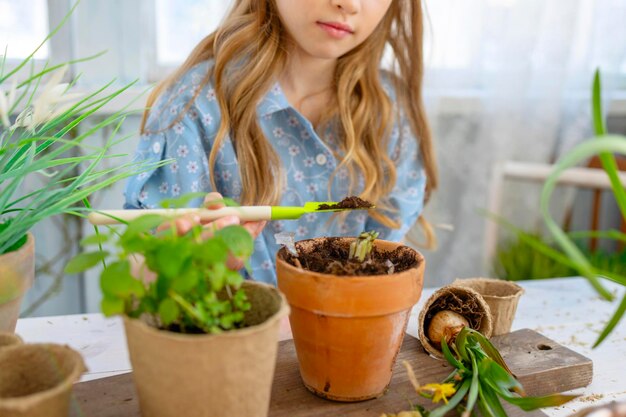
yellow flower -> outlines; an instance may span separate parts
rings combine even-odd
[[[448,401],[447,398],[451,397],[456,391],[453,383],[445,383],[443,384],[431,383],[420,387],[420,391],[425,391],[432,395],[432,402],[437,403],[442,399],[446,405]]]
[[[381,417],[422,417],[421,413],[418,411],[403,411],[397,414],[382,414]]]

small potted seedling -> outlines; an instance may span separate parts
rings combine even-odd
[[[577,395],[556,394],[539,397],[527,397],[522,385],[511,372],[498,351],[484,335],[468,327],[458,328],[458,323],[451,321],[441,330],[445,334],[455,334],[450,339],[442,338],[440,344],[444,357],[455,370],[440,383],[431,383],[421,386],[415,376],[411,367],[405,362],[410,381],[418,394],[431,400],[436,403],[443,400],[444,404],[431,411],[426,410],[420,406],[413,407],[424,417],[442,417],[452,410],[456,410],[461,417],[469,417],[475,415],[478,410],[483,417],[506,417],[507,415],[499,400],[503,400],[526,411],[531,411],[539,408],[559,406],[577,397]],[[382,415],[389,417],[394,415]]]
[[[425,261],[420,253],[399,243],[376,240],[378,233],[368,232],[354,238],[319,238],[296,242],[290,250],[288,245],[277,252],[277,267],[278,287],[284,292],[291,307],[290,322],[303,382],[308,389],[321,397],[339,401],[358,401],[382,396],[390,381],[394,361],[401,346],[411,308],[416,304],[421,294]]]
[[[275,363],[280,320],[288,314],[288,308],[283,296],[272,286],[245,280],[240,273],[226,268],[229,255],[247,261],[253,250],[253,239],[243,226],[233,226],[211,231],[198,225],[183,235],[179,235],[174,227],[157,232],[152,230],[166,221],[162,216],[150,214],[128,223],[126,230],[114,239],[114,233],[95,235],[82,243],[93,246],[112,239],[118,250],[114,256],[102,251],[84,253],[67,266],[73,272],[92,266],[101,259],[111,259],[102,272],[100,282],[103,293],[102,308],[105,315],[123,315],[135,383],[143,415],[155,417],[175,416],[267,416]],[[131,272],[131,259],[140,254],[145,260],[144,266],[156,277],[146,283],[141,274]]]

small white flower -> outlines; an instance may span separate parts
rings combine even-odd
[[[261,268],[264,270],[268,270],[272,269],[272,263],[268,260],[264,260],[261,264]]]
[[[198,163],[195,161],[190,161],[189,163],[188,161],[187,168],[188,172],[193,174],[197,172],[198,170]]]
[[[345,234],[346,234],[351,231],[350,230],[349,226],[344,222],[339,227],[340,233]]]
[[[195,119],[199,118],[198,117],[198,113],[197,110],[193,109],[192,108],[189,112],[190,118]]]
[[[301,138],[305,140],[310,139],[311,137],[310,133],[306,130],[302,130],[300,133]]]
[[[176,114],[177,116],[178,110],[177,106],[171,106],[169,110],[170,114],[175,116]]]
[[[177,155],[180,157],[185,158],[189,154],[189,150],[187,146],[185,145],[180,145],[177,149]]]
[[[317,221],[316,220],[316,214],[314,213],[307,213],[304,217],[306,221],[307,222],[309,223]]]
[[[273,130],[273,134],[276,138],[280,138],[284,136],[284,131],[282,128],[278,127]]]
[[[345,169],[340,169],[337,173],[337,177],[340,179],[344,179],[348,178],[348,170],[344,168]]]
[[[148,199],[148,195],[149,197],[148,191],[144,191],[146,190],[139,192],[138,200],[141,202],[143,202]]]
[[[297,126],[299,123],[298,119],[294,116],[290,116],[288,120],[288,124],[293,127]]]
[[[205,114],[204,116],[203,114],[202,120],[205,125],[211,125],[213,121],[213,119],[211,115],[209,114]]]
[[[17,118],[13,127],[24,127],[32,132],[40,125],[54,119],[64,113],[71,108],[82,94],[74,93],[67,93],[69,84],[61,82],[69,66],[65,66],[53,73],[37,98],[33,101],[31,106],[27,107]]]
[[[310,157],[308,157],[303,160],[304,167],[311,167],[313,166],[315,161],[314,158]]]
[[[149,173],[147,172],[140,172],[142,173],[138,174],[137,178],[140,180],[146,179],[149,175]]]
[[[366,215],[361,213],[362,214],[358,214],[355,219],[358,223],[365,223],[367,216]]]
[[[278,233],[279,232],[283,231],[284,227],[282,221],[276,221],[274,222],[273,223],[273,227],[274,231]]]
[[[190,188],[191,188],[191,192],[198,192],[199,190],[199,182],[197,181],[193,181]]]
[[[222,179],[225,181],[229,181],[231,179],[232,175],[233,174],[229,171],[223,171],[222,174]]]
[[[182,135],[183,134],[185,129],[183,125],[180,123],[176,123],[173,127],[174,132],[178,135]]]
[[[414,180],[419,178],[419,176],[418,172],[413,170],[414,171],[410,171],[408,175],[409,178]]]
[[[179,168],[179,165],[177,161],[173,161],[169,166],[172,173],[177,173]]]
[[[178,184],[174,184],[172,187],[172,195],[174,196],[178,196],[180,194],[181,188]]]
[[[308,229],[304,226],[299,226],[296,231],[296,234],[299,236],[303,236],[307,234],[308,233]]]
[[[160,186],[159,187],[159,192],[162,194],[164,194],[168,192],[169,188],[169,184],[166,182],[162,182]]]
[[[296,171],[294,174],[294,180],[297,182],[302,182],[304,178],[304,173],[301,171]]]
[[[152,146],[152,149],[153,153],[158,154],[160,153],[161,148],[161,144],[158,142],[154,142]]]
[[[300,149],[299,147],[295,145],[291,145],[288,149],[288,151],[291,156],[295,156],[299,154],[300,153]]]
[[[310,193],[314,193],[318,191],[318,185],[314,183],[312,183],[307,185],[307,191]]]
[[[216,98],[216,94],[214,88],[209,88],[207,91],[207,92],[206,96],[209,101],[214,101]]]
[[[407,189],[407,194],[412,197],[414,197],[418,195],[418,193],[417,188],[413,187],[411,187]]]

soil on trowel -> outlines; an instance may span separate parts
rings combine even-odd
[[[342,238],[330,237],[319,241],[311,245],[311,241],[296,242],[296,246],[299,256],[295,256],[283,249],[278,253],[282,258],[293,266],[300,267],[315,272],[343,276],[361,276],[384,275],[401,272],[416,266],[418,262],[415,256],[415,252],[406,246],[401,246],[391,251],[385,251],[374,246],[368,258],[363,262],[355,260],[348,260],[349,250],[349,241]]]
[[[317,209],[318,210],[341,209],[367,209],[375,207],[373,204],[367,201],[355,196],[351,196],[345,198],[338,203],[334,204],[320,204]]]

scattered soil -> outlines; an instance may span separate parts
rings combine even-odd
[[[373,204],[367,201],[355,196],[351,196],[345,198],[336,204],[320,204],[317,209],[318,210],[341,209],[367,209],[375,207]]]
[[[328,237],[311,245],[311,241],[306,241],[297,242],[295,246],[300,256],[296,257],[282,248],[278,255],[290,264],[310,271],[341,276],[361,276],[384,275],[405,271],[416,266],[418,262],[414,251],[406,246],[401,246],[392,251],[385,251],[377,248],[375,243],[369,257],[363,263],[356,260],[348,260],[349,250],[349,242],[346,238]]]

